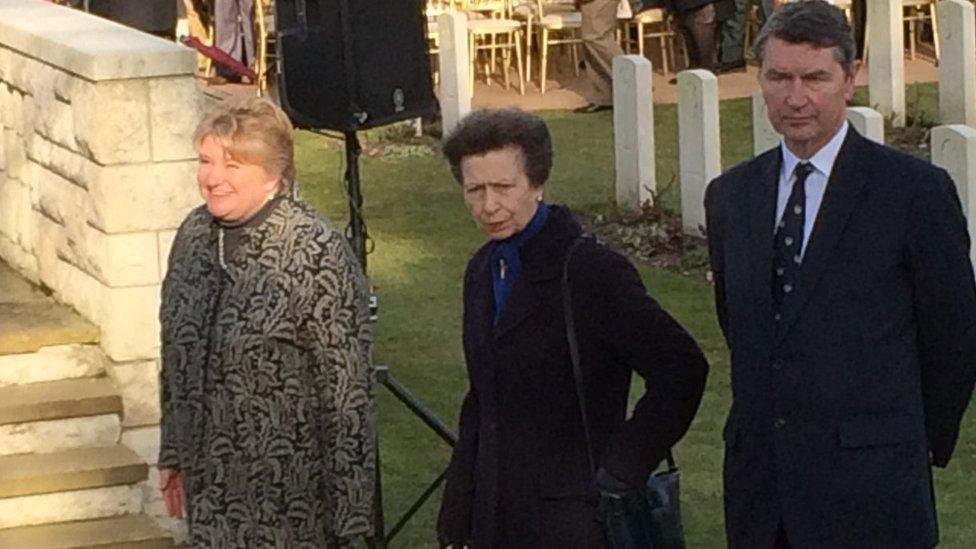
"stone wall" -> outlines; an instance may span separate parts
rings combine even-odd
[[[37,0],[0,0],[0,257],[29,278],[51,289],[55,296],[101,327],[101,348],[109,360],[107,370],[121,390],[125,405],[123,440],[154,464],[158,437],[158,301],[169,246],[179,222],[199,200],[194,183],[195,156],[190,137],[200,115],[201,95],[193,76],[196,60],[192,50],[84,13]]]

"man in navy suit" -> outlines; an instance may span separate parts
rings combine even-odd
[[[784,136],[782,145],[731,169],[711,183],[706,194],[707,225],[718,317],[731,352],[733,401],[725,429],[724,482],[727,538],[731,548],[920,548],[936,546],[938,539],[930,466],[947,466],[958,436],[960,422],[973,390],[976,358],[976,288],[969,256],[970,241],[955,188],[945,170],[861,137],[846,121],[846,104],[851,98],[858,64],[850,28],[840,10],[821,0],[781,5],[770,18],[757,40],[761,86],[773,126]]]

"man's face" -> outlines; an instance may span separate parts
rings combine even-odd
[[[853,95],[854,81],[860,63],[855,61],[848,75],[834,57],[833,48],[822,48],[806,43],[795,44],[771,37],[765,45],[764,56],[759,75],[759,81],[767,107],[769,119],[775,129],[784,136],[784,141],[793,153],[803,158],[810,158],[832,138],[846,117],[846,105]]]

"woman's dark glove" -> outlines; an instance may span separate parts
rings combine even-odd
[[[604,468],[600,467],[596,474],[596,485],[601,497],[605,494],[618,496],[621,497],[633,495],[640,495],[640,489],[633,486],[616,477]]]

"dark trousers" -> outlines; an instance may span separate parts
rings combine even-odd
[[[677,17],[678,26],[683,35],[689,58],[689,68],[699,68],[714,71],[716,59],[717,31],[717,18],[714,4],[710,3],[700,8],[680,13]]]
[[[774,549],[791,549],[792,547],[789,541],[782,522],[777,529],[776,538],[774,544]]]
[[[866,0],[854,0],[852,4],[853,24],[854,35],[857,49],[857,59],[863,59],[866,36],[866,22],[867,4]]]
[[[735,6],[733,14],[721,24],[721,62],[726,63],[736,63],[745,60],[743,42],[746,14],[745,15],[746,0],[735,0]],[[765,21],[772,12],[772,0],[761,0],[753,3],[759,6],[760,16],[761,21]]]
[[[582,41],[582,53],[586,68],[586,73],[590,86],[588,102],[597,105],[612,105],[612,59],[623,53],[615,38],[615,31],[617,27],[617,0],[590,0],[580,4],[582,20],[580,34]]]

